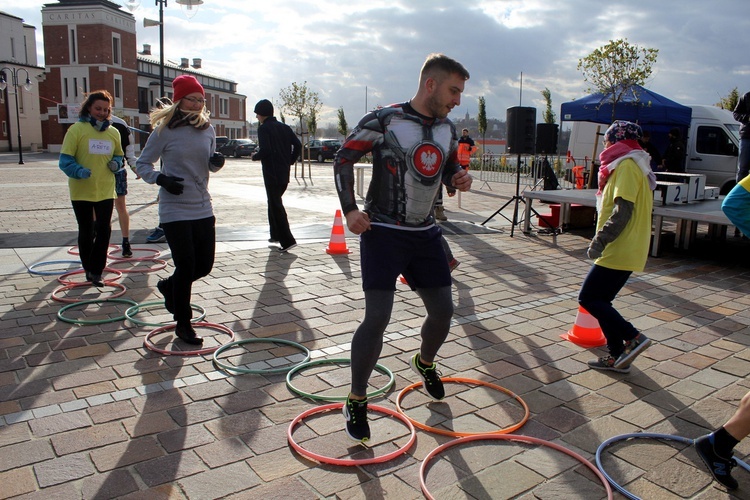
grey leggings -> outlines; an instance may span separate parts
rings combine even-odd
[[[351,372],[352,376],[351,393],[357,396],[363,396],[367,394],[368,381],[382,350],[384,332],[390,320],[394,299],[394,292],[387,290],[365,290],[365,317],[355,332],[351,343]],[[424,303],[427,314],[421,328],[421,339],[420,356],[426,362],[432,363],[439,349],[447,337],[453,312],[453,305],[450,286],[435,288],[421,288],[416,290]]]

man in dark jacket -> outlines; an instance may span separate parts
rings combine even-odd
[[[740,144],[738,162],[738,168],[735,182],[739,182],[750,173],[750,91],[741,96],[733,112],[733,116],[740,124]]]
[[[259,122],[258,133],[259,150],[252,156],[252,160],[261,160],[262,168],[268,203],[268,216],[270,228],[270,237],[269,242],[280,245],[279,252],[284,253],[296,246],[296,241],[290,230],[287,215],[281,199],[288,186],[290,175],[290,167],[300,155],[301,143],[292,129],[275,118],[273,105],[269,100],[263,99],[256,104],[254,111]]]

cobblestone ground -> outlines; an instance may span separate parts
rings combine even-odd
[[[302,456],[287,444],[289,425],[297,416],[324,403],[305,396],[339,397],[347,393],[349,344],[363,310],[357,239],[347,235],[348,256],[325,253],[337,204],[329,164],[315,166],[292,183],[284,199],[300,246],[284,256],[268,248],[265,202],[259,163],[232,159],[210,182],[217,218],[218,259],[210,276],[195,283],[192,302],[210,324],[198,327],[209,349],[234,340],[254,340],[221,353],[217,367],[211,354],[193,354],[156,325],[167,319],[154,284],[172,270],[167,245],[143,243],[156,222],[155,187],[130,179],[129,207],[136,257],[163,259],[111,263],[125,288],[60,287],[58,276],[26,272],[30,265],[69,258],[76,230],[65,181],[52,154],[27,154],[25,165],[17,165],[11,153],[0,157],[0,498],[179,498],[202,499],[225,498],[422,498],[420,468],[430,451],[454,438],[419,428],[408,451],[385,463],[356,466],[324,465]],[[601,349],[585,349],[561,338],[576,322],[578,287],[591,262],[584,257],[591,229],[549,235],[510,233],[514,204],[485,224],[480,224],[512,196],[514,186],[476,182],[474,191],[448,200],[445,233],[461,265],[453,274],[454,324],[439,359],[442,375],[479,381],[446,383],[448,396],[442,402],[430,402],[419,387],[400,392],[417,380],[406,362],[418,348],[423,311],[417,295],[398,282],[394,311],[372,390],[387,387],[392,373],[395,385],[370,401],[391,411],[399,405],[413,421],[447,432],[488,432],[520,426],[514,434],[549,441],[593,463],[598,446],[609,438],[638,431],[694,438],[724,423],[750,387],[750,312],[747,242],[729,237],[727,241],[708,240],[704,231],[690,252],[670,250],[633,276],[616,300],[616,308],[656,343],[637,359],[629,375],[588,370],[586,361],[604,353]],[[435,498],[606,498],[605,489],[598,477],[576,458],[552,448],[505,440],[482,440],[451,447],[428,463],[424,482]],[[692,447],[678,441],[641,439],[615,442],[601,453],[606,473],[640,498],[750,498],[750,477],[744,469],[734,469],[741,488],[731,495],[712,482]],[[371,411],[373,439],[367,448],[351,443],[342,431],[343,419],[336,409],[311,415],[293,429],[295,443],[312,453],[342,459],[365,459],[392,453],[410,443],[410,431],[399,418]],[[314,360],[336,360],[295,372],[289,389],[284,370],[305,357],[296,344],[304,346]],[[78,304],[55,300],[103,299],[119,291],[127,302]],[[184,355],[164,355],[144,347],[146,340],[157,350],[175,350]],[[741,442],[736,457],[746,459],[750,446]]]

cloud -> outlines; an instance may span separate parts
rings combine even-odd
[[[442,52],[461,61],[471,73],[460,107],[453,112],[458,116],[476,115],[478,97],[486,97],[488,116],[504,119],[506,108],[520,104],[537,107],[540,117],[545,104],[539,91],[549,87],[556,111],[563,102],[583,96],[587,86],[576,66],[579,59],[612,39],[626,38],[632,43],[660,50],[648,88],[684,104],[712,104],[736,86],[742,91],[750,90],[750,68],[746,54],[750,41],[750,21],[745,0],[723,0],[715,4],[684,2],[676,9],[673,3],[638,0],[624,4],[576,0],[555,3],[548,0],[482,0],[460,3],[450,0],[351,0],[343,4],[340,0],[280,0],[261,2],[242,2],[235,0],[207,0],[189,21],[172,1],[165,10],[165,52],[169,60],[202,57],[204,70],[236,80],[239,92],[248,96],[249,108],[260,98],[278,99],[279,90],[302,81],[321,96],[324,105],[319,124],[335,123],[337,108],[343,107],[349,123],[353,123],[369,108],[409,99],[415,93],[419,69],[427,53]],[[36,26],[41,37],[41,7],[50,0],[23,2],[0,0],[0,9]],[[144,0],[136,14],[138,44],[151,43],[154,54],[158,49],[158,28],[142,28],[143,16],[158,20],[158,8],[149,0]]]

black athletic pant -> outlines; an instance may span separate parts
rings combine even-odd
[[[78,244],[81,263],[85,271],[94,275],[101,275],[106,264],[111,230],[111,220],[114,204],[114,198],[96,202],[73,200],[72,205],[79,229]]]
[[[269,185],[265,185],[267,195],[268,211],[268,217],[270,228],[270,239],[280,242],[282,249],[296,243],[296,241],[290,230],[287,214],[282,201],[282,197],[287,188],[287,185]]]
[[[215,255],[215,217],[211,217],[197,220],[178,221],[160,224],[164,231],[170,249],[175,270],[167,280],[167,286],[171,288],[174,299],[174,321],[179,322],[189,322],[192,317],[192,311],[190,306],[192,283],[197,280],[209,274],[213,266]]]

